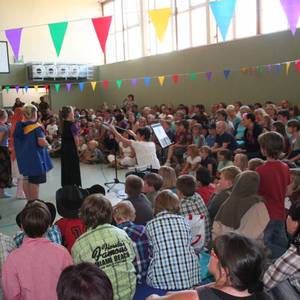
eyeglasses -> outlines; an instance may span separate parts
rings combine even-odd
[[[215,252],[213,248],[210,253],[210,256],[218,259],[218,257]]]

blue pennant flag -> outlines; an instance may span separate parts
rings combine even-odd
[[[226,38],[231,20],[233,16],[235,9],[236,4],[236,0],[219,0],[221,1],[217,1],[211,2],[209,4],[211,8],[211,9],[221,33],[224,41],[226,40]]]
[[[149,77],[144,77],[144,82],[147,87],[149,87],[151,83],[151,79],[153,78]]]
[[[224,76],[226,80],[227,80],[229,76],[231,71],[229,70],[224,70]]]
[[[78,85],[81,92],[83,91],[85,83],[84,82],[80,82]]]
[[[275,69],[278,74],[281,70],[281,64],[279,63],[275,65]]]

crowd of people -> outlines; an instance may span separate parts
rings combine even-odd
[[[120,106],[103,104],[99,109],[82,109],[65,106],[56,115],[43,97],[40,104],[24,105],[18,99],[12,110],[0,109],[0,198],[8,197],[7,192],[12,185],[17,185],[17,198],[27,198],[27,206],[15,217],[20,230],[13,239],[0,233],[0,265],[2,269],[2,289],[5,299],[115,299],[207,299],[280,299],[280,288],[289,289],[296,299],[300,297],[300,168],[300,112],[298,106],[292,106],[285,99],[278,105],[270,102],[245,105],[238,101],[232,104],[217,103],[208,112],[203,105],[167,105],[138,107],[133,95],[129,95]],[[80,163],[87,164],[103,163],[122,168],[136,166],[135,171],[127,173],[125,185],[126,199],[113,206],[105,196],[105,189],[98,185],[85,189],[81,187]],[[53,166],[50,157],[60,157],[62,166],[61,187],[56,193],[56,205],[39,200],[38,186],[46,181],[46,174]],[[170,147],[162,148],[151,129],[151,124],[161,124],[171,142]],[[56,222],[56,211],[62,217]]]

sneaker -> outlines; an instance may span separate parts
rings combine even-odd
[[[12,196],[4,192],[3,194],[0,194],[0,198],[4,199],[7,198],[12,198]]]

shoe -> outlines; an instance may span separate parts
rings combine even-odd
[[[12,198],[12,196],[4,192],[3,194],[0,194],[0,198],[4,199],[7,198]]]

